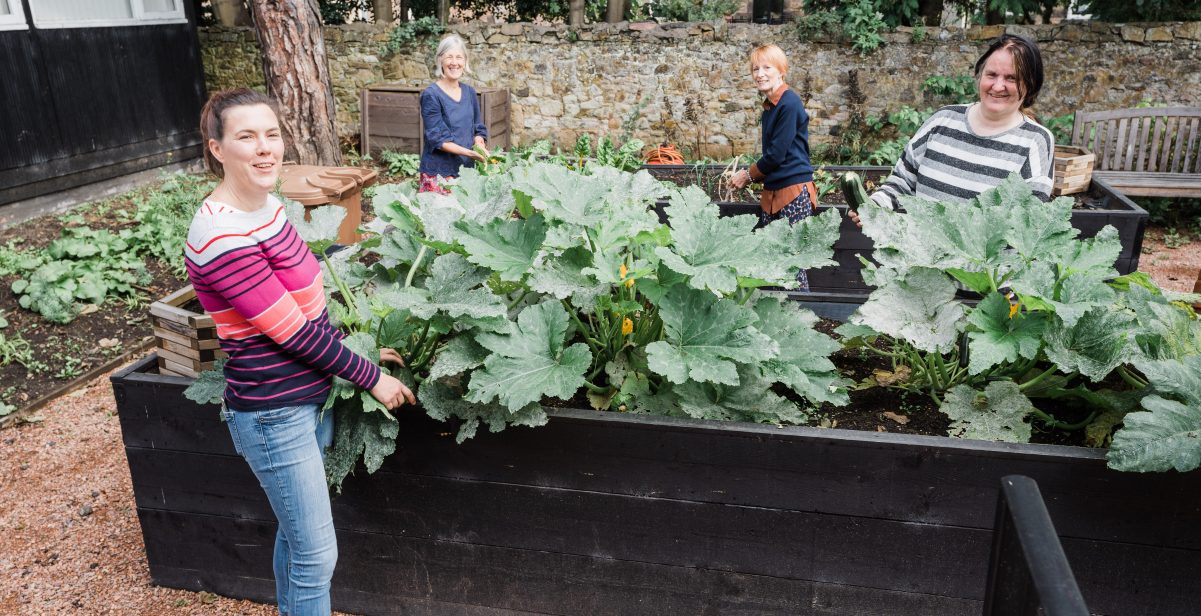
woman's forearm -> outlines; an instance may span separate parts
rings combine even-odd
[[[443,142],[440,147],[443,151],[453,154],[470,157],[474,156],[474,152],[468,148],[464,147],[453,142]]]

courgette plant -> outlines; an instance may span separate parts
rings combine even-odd
[[[829,359],[839,343],[813,329],[817,316],[762,287],[794,287],[797,270],[830,264],[840,219],[834,209],[790,227],[784,220],[756,230],[754,217],[722,218],[702,190],[665,185],[649,175],[590,165],[582,171],[510,157],[487,175],[465,168],[450,194],[416,193],[411,185],[385,185],[374,191],[374,238],[323,258],[331,321],[348,334],[346,345],[368,358],[378,359],[380,347],[396,348],[407,364],[393,373],[413,386],[427,415],[458,422],[457,441],[473,437],[481,424],[496,432],[510,425],[538,426],[548,421],[542,404],[548,400],[581,401],[599,410],[776,423],[804,423],[810,407],[825,402],[846,403],[846,385]],[[326,407],[336,413],[335,445],[326,460],[329,483],[337,487],[361,457],[371,473],[394,451],[399,422],[364,391],[337,379]],[[315,251],[323,255],[338,224],[336,211],[318,207],[307,224],[297,206],[289,206],[290,219]],[[654,210],[659,197],[667,197],[665,225]]]
[[[1201,457],[1200,439],[1181,439],[1179,430],[1201,432],[1201,412],[1194,399],[1159,377],[1172,373],[1163,362],[1173,365],[1198,353],[1201,328],[1188,304],[1157,288],[1144,273],[1120,276],[1112,267],[1122,248],[1115,229],[1107,226],[1091,239],[1080,240],[1071,224],[1072,199],[1063,197],[1044,204],[1017,175],[966,203],[934,202],[911,197],[900,199],[906,213],[894,212],[870,202],[860,207],[864,233],[874,240],[873,262],[863,258],[865,282],[877,288],[840,331],[849,344],[889,358],[893,368],[884,386],[926,392],[952,420],[951,435],[994,440],[1029,441],[1031,420],[1049,429],[1086,430],[1088,442],[1100,446],[1112,442],[1110,465],[1125,470],[1162,470],[1166,460],[1180,460],[1183,447],[1193,468]],[[1054,408],[1066,402],[1085,406],[1087,417],[1071,424],[1056,418]],[[1164,394],[1192,407],[1166,419]],[[1142,413],[1126,416],[1141,404],[1150,411],[1161,410],[1154,420]],[[976,294],[978,303],[965,302],[964,290]]]

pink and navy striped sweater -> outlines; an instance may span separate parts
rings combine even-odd
[[[331,375],[339,376],[369,390],[379,380],[380,368],[343,346],[343,335],[328,322],[321,269],[309,248],[286,218],[283,205],[272,195],[264,208],[248,213],[209,199],[202,204],[191,223],[185,250],[187,272],[202,306],[214,319],[222,350],[229,355],[224,371],[227,382],[225,402],[233,410],[261,410],[324,401],[331,386]]]

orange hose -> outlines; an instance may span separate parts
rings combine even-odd
[[[673,145],[667,144],[662,145],[651,149],[645,156],[645,162],[652,165],[663,164],[684,164],[684,158],[677,148]]]

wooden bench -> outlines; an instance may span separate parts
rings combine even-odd
[[[1093,177],[1102,178],[1127,196],[1201,197],[1201,107],[1163,107],[1075,113],[1072,144],[1085,147],[1097,155]]]

